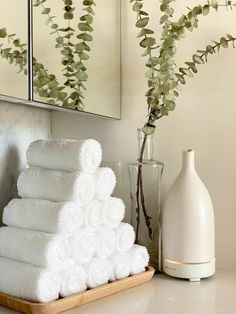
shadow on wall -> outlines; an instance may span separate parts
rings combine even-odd
[[[13,146],[9,146],[5,153],[2,164],[1,165],[2,172],[0,178],[0,217],[2,217],[2,213],[4,208],[12,198],[14,198],[18,197],[17,190],[17,184],[16,186],[18,176],[20,171],[20,161],[19,152],[16,146],[12,145]],[[2,220],[0,218],[0,225],[2,224]]]

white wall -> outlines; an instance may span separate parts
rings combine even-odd
[[[236,93],[235,85],[236,79],[236,51],[229,49],[221,52],[221,56],[213,56],[208,65],[201,66],[197,76],[189,81],[181,93],[176,110],[168,117],[161,120],[159,124],[156,136],[155,158],[165,163],[165,170],[163,180],[163,191],[165,192],[176,176],[181,166],[181,150],[192,147],[196,150],[196,164],[198,172],[210,191],[214,204],[216,220],[217,267],[231,269],[236,267],[236,252],[235,248],[236,234],[236,195],[235,191],[236,183],[236,109],[235,105]],[[146,82],[144,76],[144,60],[140,56],[142,52],[138,45],[136,37],[137,31],[134,26],[135,17],[128,3],[123,0],[123,68],[122,121],[114,121],[81,115],[72,115],[54,112],[52,116],[53,135],[57,137],[79,138],[84,137],[94,137],[101,141],[104,151],[104,160],[121,160],[123,164],[123,195],[125,199],[129,218],[129,199],[128,180],[126,168],[127,163],[136,158],[136,128],[142,126],[146,112],[145,94]],[[232,32],[234,36],[236,10],[231,13],[220,8],[220,12],[201,19],[198,30],[193,34],[189,33],[187,37],[178,47],[177,61],[181,64],[191,56],[195,49],[200,49],[212,39],[218,39],[221,35]],[[157,25],[157,17],[156,13],[157,1],[149,0],[147,3],[153,19],[153,24]],[[185,6],[190,6],[190,1],[180,0],[175,5],[178,12],[186,12]],[[192,5],[204,2],[191,0]]]
[[[5,103],[0,101],[0,180],[0,217],[2,217],[2,210],[12,198],[17,196],[16,181],[20,171],[26,166],[26,150],[29,144],[34,140],[40,138],[46,138],[50,136],[51,132],[51,115],[49,111],[15,104]],[[1,218],[0,223],[1,225]]]

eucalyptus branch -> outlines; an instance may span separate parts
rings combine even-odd
[[[83,0],[83,10],[87,12],[80,17],[80,21],[78,24],[78,28],[81,32],[76,36],[80,41],[75,44],[73,54],[77,54],[79,60],[73,64],[75,70],[74,75],[76,79],[75,84],[76,91],[71,94],[70,98],[80,106],[84,106],[82,99],[84,98],[82,90],[86,90],[84,82],[86,82],[88,77],[87,70],[86,66],[84,65],[84,61],[87,61],[89,58],[88,52],[90,52],[90,48],[88,42],[92,42],[93,38],[91,34],[93,30],[92,24],[94,19],[93,17],[95,13],[92,7],[96,5],[94,0]]]
[[[206,4],[202,5],[198,5],[192,8],[188,8],[188,11],[189,10],[187,14],[183,14],[176,22],[172,22],[171,29],[172,34],[175,34],[175,39],[178,40],[184,37],[185,29],[189,31],[192,31],[198,27],[198,16],[200,15],[205,16],[209,14],[212,8],[213,9],[217,12],[218,8],[225,7],[226,9],[230,9],[232,10],[235,6],[236,8],[236,3],[231,2],[233,1],[226,0],[224,4],[219,4],[218,1],[214,0],[208,1],[210,0],[208,0]]]
[[[227,48],[229,47],[229,43],[232,43],[232,47],[235,48],[235,44],[236,38],[229,34],[227,34],[226,37],[221,37],[219,41],[220,42],[214,41],[214,45],[207,45],[205,49],[206,50],[197,50],[197,51],[192,57],[192,61],[184,63],[188,66],[179,68],[179,73],[176,73],[177,83],[185,84],[186,82],[185,76],[186,77],[192,77],[194,73],[198,73],[197,66],[201,64],[207,63],[208,59],[208,56],[217,53],[215,52],[219,52],[220,48]]]

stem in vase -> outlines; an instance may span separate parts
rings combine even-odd
[[[152,240],[152,233],[151,222],[150,224],[151,217],[147,214],[147,210],[145,205],[145,201],[143,183],[143,178],[142,165],[144,153],[145,148],[147,139],[147,135],[145,134],[142,145],[139,158],[138,161],[140,163],[138,167],[137,184],[136,183],[137,188],[136,193],[136,200],[137,206],[136,211],[137,215],[136,222],[137,220],[136,233],[136,243],[138,243],[139,232],[140,222],[140,204],[141,202],[141,206],[144,216],[146,225],[148,229],[148,232],[150,240]]]

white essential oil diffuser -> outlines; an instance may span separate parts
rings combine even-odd
[[[183,152],[182,170],[168,192],[164,205],[162,221],[162,247],[163,251],[162,262],[163,271],[167,274],[174,277],[189,279],[191,281],[200,281],[201,278],[209,277],[215,273],[215,234],[214,215],[213,208],[210,196],[206,188],[195,171],[194,160],[194,150],[188,150]]]

